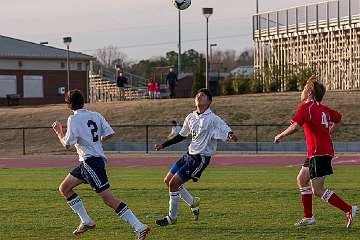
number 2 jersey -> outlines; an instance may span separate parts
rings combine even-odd
[[[105,158],[101,141],[101,136],[108,136],[114,134],[113,130],[109,124],[102,115],[96,112],[90,111],[86,109],[79,109],[75,111],[74,110],[74,114],[69,116],[67,123],[67,130],[66,134],[64,138],[65,144],[73,146],[74,144],[76,149],[79,156],[79,161],[83,161],[88,158],[93,157],[101,157]]]
[[[195,155],[198,154],[205,156],[212,156],[216,152],[217,144],[217,140],[226,141],[228,137],[228,133],[232,131],[230,127],[219,117],[215,114],[208,108],[203,114],[199,114],[195,111],[189,114],[184,121],[183,126],[179,134],[184,137],[186,137],[191,134],[192,135],[192,139],[188,149],[189,154]]]
[[[327,155],[334,156],[334,149],[332,140],[330,135],[329,128],[331,122],[335,123],[339,123],[341,121],[342,115],[338,112],[318,102],[314,101],[309,101],[298,106],[296,113],[292,119],[292,123],[295,122],[304,128],[305,137],[308,149],[308,157],[319,156]]]

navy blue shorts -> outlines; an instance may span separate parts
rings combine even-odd
[[[208,165],[211,157],[208,157],[197,154],[198,155],[191,155],[188,153],[184,155],[170,168],[170,173],[178,175],[182,180],[184,182],[189,181],[187,180],[191,179],[195,182],[199,180],[203,171]]]
[[[79,166],[72,170],[70,174],[75,177],[86,182],[87,183],[98,193],[102,192],[109,188],[110,187],[105,167],[105,159],[101,157],[91,157],[81,162]]]

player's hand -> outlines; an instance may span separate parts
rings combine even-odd
[[[329,135],[332,137],[334,133],[335,129],[332,125],[329,129]]]
[[[58,134],[63,132],[62,124],[60,122],[56,121],[52,124],[52,127],[55,133]]]
[[[279,134],[275,136],[274,141],[275,144],[279,144],[281,142],[281,138],[282,138],[281,134]]]
[[[155,144],[155,149],[156,151],[160,151],[162,148],[163,150],[163,148],[162,144]]]
[[[238,140],[237,136],[235,134],[231,133],[228,135],[228,141],[233,142],[237,142]]]

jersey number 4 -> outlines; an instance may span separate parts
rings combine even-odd
[[[98,128],[97,124],[93,121],[92,120],[88,120],[87,125],[90,129],[91,127],[91,133],[93,138],[93,142],[97,142],[99,139],[98,133],[97,135]]]
[[[321,124],[325,125],[325,128],[328,128],[329,127],[329,123],[327,119],[326,113],[324,112],[322,112],[322,120]]]

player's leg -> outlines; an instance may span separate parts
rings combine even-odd
[[[171,180],[174,176],[177,170],[175,170],[175,173],[173,173],[174,169],[173,171],[174,165],[167,174],[164,179],[164,182],[169,189],[169,185]]]
[[[81,222],[79,226],[74,230],[73,234],[78,235],[90,229],[94,229],[96,226],[95,222],[92,221],[87,212],[80,197],[72,189],[84,182],[80,174],[80,168],[76,168],[69,174],[65,178],[59,187],[59,191],[66,199],[69,206],[80,218]]]
[[[114,196],[110,189],[109,188],[107,189],[102,191],[97,194],[101,197],[105,204],[114,209],[117,215],[124,221],[130,224],[134,229],[137,234],[137,239],[141,240],[146,238],[145,237],[150,233],[150,228],[146,225],[140,222],[133,212],[132,211],[127,205]]]
[[[314,176],[311,176],[311,183],[314,194],[323,199],[324,201],[341,210],[346,214],[347,220],[347,227],[350,227],[356,214],[357,210],[357,206],[352,206],[347,203],[342,199],[334,192],[329,189],[325,189],[324,186],[325,180],[325,176],[330,175],[334,172],[332,170],[331,163],[332,157],[328,156],[320,157],[311,159],[312,162],[311,165],[314,166]]]
[[[84,161],[84,170],[83,168],[84,177],[91,186],[97,193],[101,197],[105,204],[114,209],[117,215],[126,222],[130,224],[135,230],[138,236],[138,239],[145,239],[146,235],[149,233],[149,229],[147,225],[142,224],[128,207],[127,205],[114,196],[110,189],[110,185],[108,179],[105,167],[105,159],[93,157]]]
[[[170,224],[174,224],[176,222],[177,216],[177,211],[180,199],[180,195],[178,191],[179,187],[185,182],[176,174],[174,174],[168,183],[169,189],[169,211],[167,216],[161,219],[156,220],[156,224],[160,226],[166,226]]]
[[[166,184],[169,189],[170,187],[170,183],[172,179],[175,175],[184,165],[186,163],[182,157],[181,159],[174,164],[170,169],[170,170],[167,174],[164,179],[164,183]],[[193,204],[194,200],[194,199],[187,189],[182,185],[178,188],[178,191],[180,196],[189,206]]]
[[[194,198],[190,193],[184,186],[185,185],[181,185],[178,190],[180,197],[187,205],[191,206],[196,205],[198,205],[199,199],[200,198]],[[171,172],[168,172],[164,179],[164,183],[167,185],[168,189],[170,184],[171,179],[176,175],[170,171]],[[196,207],[198,206],[194,206]]]
[[[199,181],[201,177],[202,173],[206,168],[208,165],[210,161],[210,157],[200,156],[201,155],[197,155],[193,157],[195,158],[195,160],[191,166],[190,169],[191,175],[191,179],[195,182]],[[195,217],[195,221],[199,220],[200,210],[200,198],[196,197],[191,198],[191,195],[190,195],[187,202],[192,212]],[[187,196],[186,195],[185,191],[187,191],[186,189],[180,190],[181,188],[180,186],[179,192],[185,195],[183,196]]]
[[[166,226],[170,224],[174,224],[176,221],[177,212],[177,208],[179,203],[180,195],[178,191],[179,186],[180,186],[187,180],[181,182],[176,188],[175,184],[179,182],[178,178],[180,177],[176,174],[178,174],[180,170],[184,168],[187,164],[187,162],[185,158],[186,155],[184,155],[172,166],[167,174],[164,179],[165,184],[168,186],[169,192],[169,214],[164,218],[156,220],[156,224],[162,226]],[[172,189],[176,189],[173,191],[172,193]]]
[[[315,222],[312,211],[312,195],[313,195],[310,183],[309,161],[309,159],[306,159],[303,166],[299,172],[298,176],[297,177],[297,183],[301,196],[301,200],[303,207],[304,211],[304,215],[302,219],[301,219],[293,225],[298,227],[303,226],[314,224]]]

